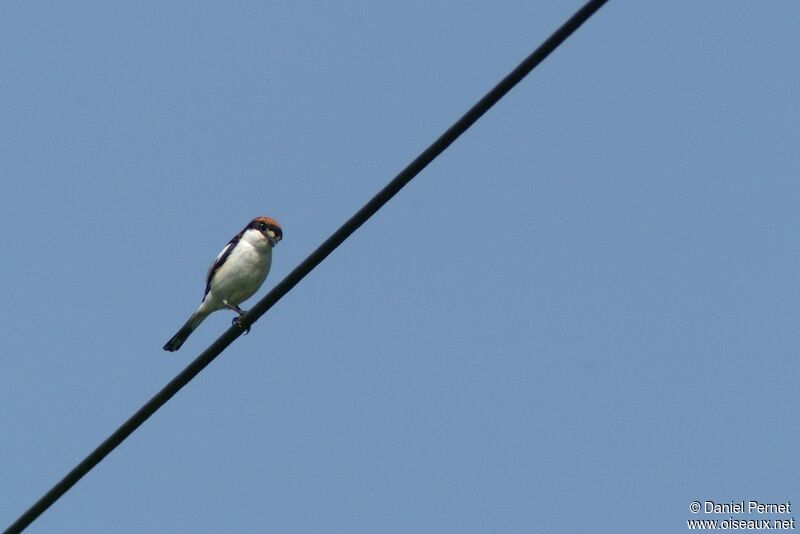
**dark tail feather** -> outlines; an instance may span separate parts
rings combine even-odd
[[[197,314],[193,314],[190,318],[172,338],[164,345],[163,350],[173,352],[178,350],[197,326],[201,323],[205,316],[198,316]]]

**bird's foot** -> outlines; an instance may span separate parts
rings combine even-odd
[[[247,335],[250,331],[250,325],[245,328],[242,322],[242,319],[246,312],[241,311],[239,316],[235,317],[232,321],[232,325],[238,326],[242,328],[244,328],[244,334]]]

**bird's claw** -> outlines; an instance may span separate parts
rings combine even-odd
[[[250,331],[250,326],[244,327],[242,323],[242,319],[243,315],[235,317],[232,321],[232,325],[239,326],[240,328],[244,328],[244,335],[247,335]]]

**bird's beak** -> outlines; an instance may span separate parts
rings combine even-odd
[[[272,247],[275,247],[280,240],[280,237],[274,233],[273,232],[269,232],[267,236],[268,241]]]

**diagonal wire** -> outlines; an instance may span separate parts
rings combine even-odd
[[[242,318],[242,326],[248,326],[255,322],[329,255],[484,114],[608,1],[606,0],[590,0],[445,132],[383,188],[279,283]],[[208,365],[244,331],[241,326],[232,326],[115,431],[82,461],[6,529],[5,534],[18,533],[28,526],[191,380]]]

